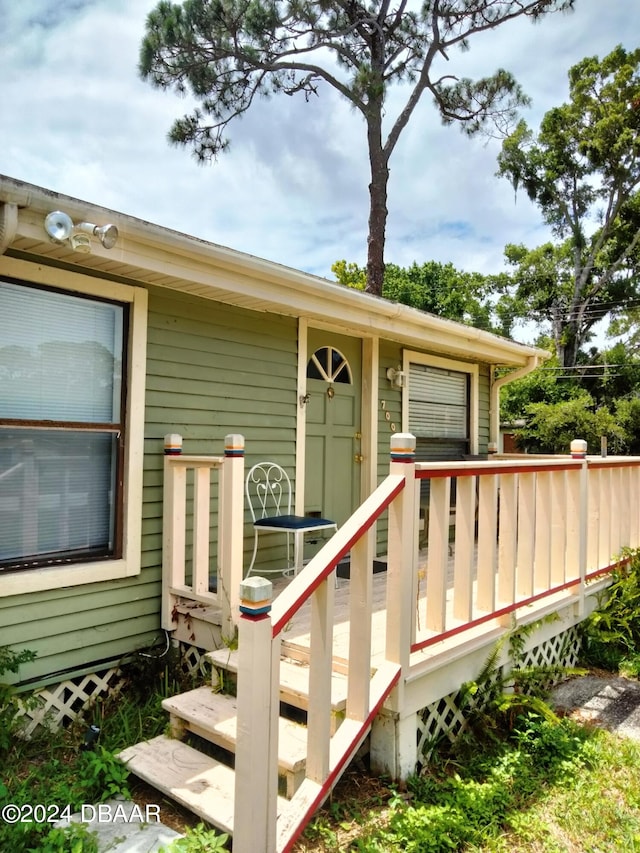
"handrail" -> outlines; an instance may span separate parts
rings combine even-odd
[[[535,473],[540,471],[563,470],[573,470],[581,467],[582,461],[564,457],[541,460],[500,460],[474,461],[416,462],[416,479],[434,479],[439,477],[462,476],[473,476],[495,474]]]
[[[322,548],[294,578],[275,600],[272,609],[273,634],[275,638],[295,614],[306,602],[320,585],[335,569],[340,561],[373,525],[405,486],[405,478],[395,475],[388,475],[359,508],[325,544]]]
[[[373,536],[368,535],[383,512],[389,509],[389,595],[387,604],[392,632],[401,618],[402,606],[397,606],[399,590],[405,602],[410,596],[412,567],[404,558],[410,551],[401,534],[403,523],[413,517],[414,490],[405,486],[413,483],[413,465],[403,465],[393,453],[394,442],[402,444],[402,436],[393,436],[391,472],[272,603],[270,599],[271,584],[265,578],[251,577],[242,584],[237,700],[239,741],[236,756],[236,814],[252,813],[253,822],[242,820],[234,830],[234,846],[242,853],[260,848],[267,853],[287,853],[318,804],[325,798],[370,729],[373,720],[402,678],[403,656],[396,653],[398,642],[387,639],[385,658],[372,669],[372,634]],[[282,635],[294,614],[311,598],[311,613],[307,750],[305,778],[282,814],[276,815],[280,656]],[[331,688],[333,665],[333,632],[335,585],[331,582],[338,563],[347,553],[351,553],[350,594],[350,632],[345,720],[331,733]],[[408,632],[404,641],[408,652]]]
[[[623,547],[637,547],[640,543],[640,520],[629,509],[629,494],[640,495],[640,457],[561,457],[549,458],[517,458],[476,461],[416,463],[415,480],[431,480],[429,503],[424,515],[428,521],[425,617],[411,644],[412,654],[491,620],[498,620],[564,591],[582,601],[586,584],[619,564],[617,556]],[[455,499],[452,503],[453,481],[456,485]]]
[[[226,598],[228,615],[240,610],[237,708],[239,737],[236,758],[236,824],[233,842],[239,853],[260,849],[268,853],[287,853],[310,816],[329,791],[382,709],[402,717],[405,679],[411,677],[413,664],[435,661],[436,652],[411,659],[411,655],[493,620],[506,631],[514,611],[529,620],[539,613],[572,603],[584,614],[586,597],[605,583],[604,575],[620,562],[611,562],[624,546],[640,546],[640,514],[630,506],[640,495],[640,457],[539,457],[415,463],[410,436],[396,433],[392,438],[391,467],[388,476],[272,602],[272,584],[258,576],[242,581],[243,509],[243,459],[226,457],[178,456],[165,459],[165,555],[172,570],[162,586],[170,593],[199,602],[210,596],[180,584],[175,569],[184,569],[186,514],[186,469],[194,468],[194,541],[199,537],[201,553],[207,553],[209,538],[209,477],[212,466],[221,471],[218,526],[219,592]],[[309,656],[308,748],[306,777],[286,808],[277,815],[277,773],[280,655],[287,626],[304,604],[311,604],[311,635]],[[333,663],[334,573],[345,555],[350,554],[348,681],[345,720],[331,733],[331,687]],[[375,524],[386,510],[389,519],[385,650],[372,662],[372,570]],[[420,481],[429,479],[426,597],[420,596],[417,541]],[[376,755],[383,765],[398,747],[392,725],[376,728]]]

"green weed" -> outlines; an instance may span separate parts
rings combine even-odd
[[[620,671],[630,675],[637,675],[640,670],[640,552],[625,552],[628,560],[612,572],[613,582],[601,597],[598,608],[581,626],[583,645],[583,657],[588,664],[612,671]]]
[[[161,656],[140,657],[122,669],[128,685],[120,695],[100,698],[85,711],[84,718],[65,728],[52,731],[40,729],[27,741],[14,735],[20,725],[11,693],[5,722],[0,718],[8,744],[2,756],[2,780],[0,784],[0,807],[10,803],[19,806],[36,803],[63,808],[68,805],[77,812],[82,804],[102,802],[117,795],[129,796],[128,769],[113,755],[124,747],[160,734],[166,725],[166,716],[161,707],[162,698],[194,685],[193,676],[183,670],[178,657],[171,652]],[[53,829],[49,823],[41,822],[11,824],[0,822],[0,850],[15,853],[35,851],[47,853],[93,853],[97,850],[95,839],[76,823],[65,829]],[[90,723],[100,728],[100,741],[88,750],[84,748],[85,734]]]
[[[204,824],[201,823],[194,827],[188,830],[184,838],[174,840],[168,847],[162,848],[163,853],[209,853],[209,851],[226,850],[229,838],[228,834],[218,834],[214,830],[206,828]]]
[[[9,749],[19,726],[17,715],[18,707],[14,688],[9,684],[0,681],[0,756]],[[21,665],[34,660],[37,654],[29,650],[16,652],[6,646],[0,646],[0,677],[8,672],[17,673]]]

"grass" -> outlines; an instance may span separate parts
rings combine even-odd
[[[140,804],[153,803],[161,805],[161,820],[181,831],[197,825],[197,819],[162,801],[161,795],[129,777],[128,770],[113,757],[122,748],[165,732],[169,718],[160,706],[163,698],[194,686],[193,680],[182,671],[178,661],[171,655],[161,658],[142,657],[128,666],[129,685],[125,694],[98,700],[86,713],[83,721],[55,731],[40,731],[27,742],[14,734],[18,720],[8,720],[9,696],[4,706],[4,715],[0,720],[5,737],[5,746],[0,748],[0,809],[9,804],[18,806],[23,817],[33,818],[15,823],[0,820],[0,850],[15,853],[96,853],[96,839],[80,827],[73,828],[71,834],[54,829],[49,821],[69,804],[71,814],[83,804],[95,804],[119,795],[132,798]],[[99,742],[87,749],[84,741],[90,724],[100,728]],[[41,804],[49,809],[44,813],[28,813],[29,805]]]
[[[440,751],[428,771],[400,786],[368,775],[362,765],[351,769],[295,847],[296,853],[348,851],[426,853],[513,853],[594,853],[640,851],[640,744],[568,718],[558,719],[534,713],[522,713],[504,730],[484,727],[482,737],[471,731],[453,747]],[[127,695],[97,703],[82,724],[26,742],[14,738],[8,751],[1,756],[0,803],[93,804],[121,792],[139,802],[159,802],[160,795],[134,783],[112,754],[138,740],[164,732],[168,720],[161,708],[162,697],[193,685],[161,666],[157,673],[147,673],[146,685],[137,677]],[[0,822],[0,849],[18,853],[96,853],[95,839],[79,828],[66,836],[44,822],[14,825]],[[222,840],[197,823],[196,819],[162,802],[162,820],[188,835],[184,851],[221,849]],[[88,723],[101,727],[100,742],[96,749],[82,750]]]
[[[513,853],[599,853],[640,851],[640,744],[570,718],[558,718],[547,709],[525,701],[506,705],[503,713],[470,728],[455,744],[439,750],[427,771],[401,786],[370,776],[363,765],[351,768],[295,847],[296,853],[348,851],[426,853]],[[179,849],[188,853],[222,848],[226,840],[162,799],[159,793],[133,781],[112,754],[138,741],[164,732],[168,720],[160,705],[164,697],[195,686],[175,661],[144,658],[132,666],[127,694],[95,703],[82,723],[26,741],[12,736],[0,753],[0,805],[39,803],[77,808],[83,803],[97,803],[120,793],[140,803],[161,803],[161,820],[188,835]],[[15,853],[96,853],[96,840],[80,827],[68,835],[54,829],[45,821],[12,825],[0,820],[0,850]],[[88,724],[100,727],[100,741],[93,748],[83,749]]]
[[[427,853],[466,851],[473,853],[588,853],[640,851],[640,743],[564,718],[555,722],[526,714],[506,737],[487,744],[470,738],[442,756],[427,774],[410,780],[404,790],[379,780],[358,789],[363,774],[351,774],[338,786],[330,804],[321,811],[296,847],[297,853],[312,851],[349,851]]]

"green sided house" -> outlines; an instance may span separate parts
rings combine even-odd
[[[163,554],[163,475],[165,435],[182,435],[183,454],[220,457],[228,434],[244,435],[247,466],[265,459],[280,462],[293,481],[296,513],[328,517],[341,525],[387,474],[391,434],[411,431],[417,438],[417,460],[461,460],[484,455],[498,440],[498,367],[516,367],[510,378],[534,368],[543,352],[294,270],[32,185],[0,175],[0,644],[37,652],[36,660],[20,668],[19,683],[33,689],[107,670],[129,653],[164,639],[161,621]],[[259,547],[256,570],[282,566],[284,548],[268,539]],[[248,566],[253,540],[248,512],[244,520],[244,566]],[[378,530],[378,555],[385,555],[385,527]],[[216,561],[212,559],[211,582],[215,588]],[[211,512],[217,512],[216,493],[212,493]]]

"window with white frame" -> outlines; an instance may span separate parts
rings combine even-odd
[[[136,568],[124,565],[125,535],[136,527],[124,502],[130,488],[127,466],[131,457],[128,412],[128,363],[134,287],[88,284],[86,293],[71,292],[6,277],[0,278],[0,577],[48,567],[117,562],[121,569],[100,574],[95,579],[132,574]],[[122,300],[100,296],[101,291],[127,297]]]
[[[464,455],[477,453],[478,385],[478,369],[476,365],[405,350],[403,368],[408,377],[408,384],[403,396],[403,421],[405,428],[417,437],[417,458],[421,461],[450,460],[459,459]]]

